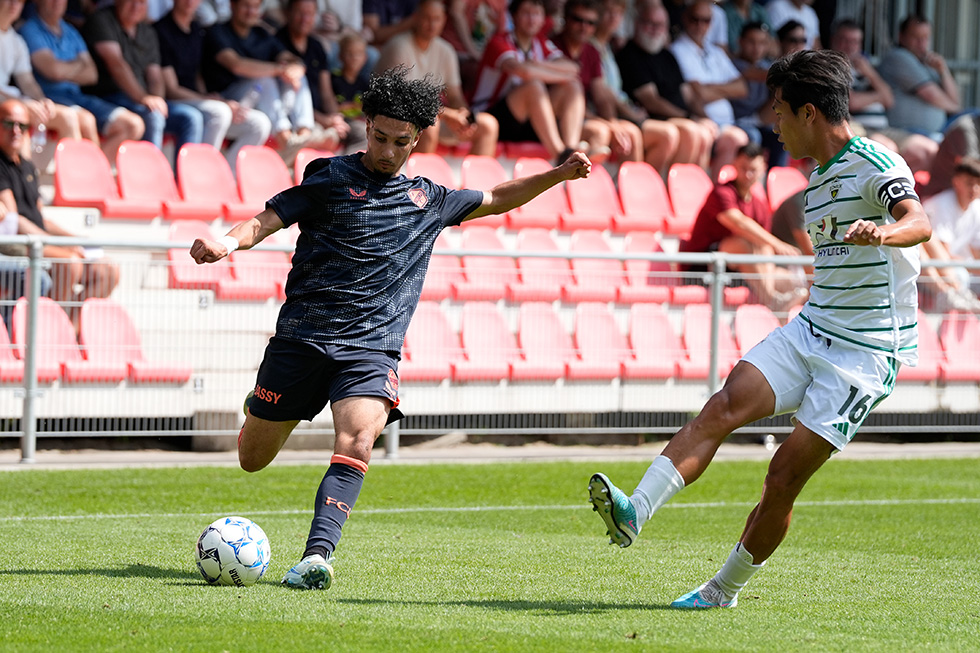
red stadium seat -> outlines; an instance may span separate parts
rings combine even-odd
[[[973,314],[952,311],[942,322],[939,333],[941,343],[946,355],[947,363],[944,376],[947,383],[953,381],[980,381],[980,320]]]
[[[462,308],[461,337],[466,360],[457,360],[453,365],[453,380],[458,382],[475,381],[496,381],[508,378],[511,362],[520,358],[516,340],[495,305],[490,302],[468,302]]]
[[[785,200],[806,187],[808,183],[807,177],[799,170],[792,167],[774,166],[768,171],[766,186],[769,204],[772,211],[777,210]]]
[[[238,191],[243,203],[247,205],[253,214],[259,214],[265,207],[266,201],[275,195],[293,185],[289,170],[282,158],[274,149],[263,146],[244,145],[238,152],[236,163]]]
[[[489,190],[502,183],[508,181],[507,174],[498,160],[490,156],[472,155],[466,155],[461,165],[461,188],[479,190]],[[478,224],[485,226],[498,227],[506,226],[506,214],[485,216],[473,221],[467,221],[462,224],[463,228]]]
[[[579,358],[569,361],[566,375],[569,380],[610,380],[620,375],[622,362],[630,357],[630,348],[626,338],[620,330],[611,311],[605,303],[584,302],[576,307],[576,318],[575,337]]]
[[[770,333],[780,327],[779,320],[767,306],[756,304],[742,304],[736,310],[734,320],[734,331],[740,354],[744,356],[751,348],[760,342]]]
[[[516,141],[514,142],[503,142],[505,152],[508,158],[512,159],[529,158],[537,158],[545,160],[549,160],[550,156],[547,149],[540,142],[532,141]]]
[[[618,288],[617,302],[630,304],[640,302],[666,303],[670,301],[671,293],[671,285],[676,284],[676,279],[671,277],[670,263],[664,262],[654,262],[634,259],[625,261],[626,275],[626,283]],[[627,234],[624,241],[624,252],[634,254],[663,252],[654,232],[646,231],[635,231]]]
[[[567,231],[586,229],[606,230],[610,228],[615,220],[622,216],[622,210],[617,192],[612,179],[604,167],[593,166],[589,177],[575,180],[565,186],[571,211],[561,214],[561,228]]]
[[[243,203],[239,195],[235,179],[230,167],[222,154],[210,144],[202,143],[188,143],[182,147],[177,156],[177,177],[179,189],[184,200],[203,204],[210,203],[220,206],[223,217],[230,222],[239,222],[255,216],[254,207]]]
[[[140,336],[130,316],[122,306],[110,299],[89,298],[83,303],[81,314],[80,343],[87,361],[108,367],[123,366],[127,369],[127,378],[134,383],[183,383],[189,380],[192,371],[190,366],[179,364],[151,363],[145,359]]]
[[[735,179],[737,175],[737,172],[733,164],[726,164],[718,171],[718,184],[725,184]]]
[[[419,303],[406,334],[404,351],[405,357],[399,365],[399,375],[402,381],[440,382],[451,377],[451,365],[463,357],[459,337],[436,302],[423,301]]]
[[[897,381],[925,382],[942,381],[945,377],[948,364],[937,333],[925,313],[919,308],[917,321],[918,341],[918,363],[916,367],[904,365],[900,367],[897,377]]]
[[[274,280],[261,277],[256,278],[246,274],[246,278],[237,278],[232,271],[232,258],[228,257],[217,262],[198,265],[190,256],[187,248],[182,247],[168,249],[169,273],[169,288],[181,289],[212,290],[218,300],[266,300],[278,293]],[[169,237],[170,241],[190,243],[197,238],[214,238],[207,223],[194,220],[176,221],[171,224]]]
[[[523,205],[516,208],[508,213],[508,226],[513,229],[519,229],[533,227],[553,229],[558,227],[561,215],[569,211],[569,207],[565,189],[563,184],[557,184]],[[547,171],[553,168],[546,160],[538,158],[520,158],[515,162],[513,178],[517,179]]]
[[[258,250],[236,250],[230,254],[231,268],[231,276],[235,284],[219,283],[218,299],[232,299],[226,293],[232,288],[245,299],[266,299],[277,296],[281,299],[285,299],[284,288],[291,266],[290,257],[286,252]]]
[[[668,219],[673,217],[673,211],[664,182],[654,168],[645,162],[623,162],[618,173],[618,188],[623,214],[614,219],[613,228],[616,232],[624,233],[636,230],[653,232],[663,230]]]
[[[683,237],[690,233],[699,212],[713,187],[711,179],[705,171],[697,165],[685,163],[674,163],[668,173],[667,187],[675,215],[666,219],[666,233]]]
[[[24,369],[24,361],[17,359],[14,354],[14,348],[10,340],[6,326],[2,320],[0,320],[0,383],[19,383],[23,381]]]
[[[117,159],[118,182],[121,195],[127,200],[158,203],[162,208],[162,216],[167,220],[190,219],[209,221],[221,217],[222,212],[219,204],[211,202],[200,203],[183,200],[180,196],[171,166],[163,152],[153,144],[146,141],[123,141],[118,150]]]
[[[521,278],[509,284],[507,290],[507,299],[513,302],[534,301],[550,301],[560,299],[562,295],[562,288],[572,281],[569,263],[565,258],[540,258],[523,256],[516,259]],[[547,229],[529,228],[520,231],[517,238],[517,251],[558,252],[559,248]]]
[[[334,153],[330,151],[311,148],[301,148],[297,153],[294,163],[295,180],[296,186],[302,183],[306,168],[310,162],[319,158],[326,158],[333,157]]]
[[[456,182],[452,169],[442,156],[432,153],[414,153],[409,156],[406,168],[406,176],[410,178],[424,177],[435,183],[450,189],[456,189],[460,187]]]
[[[123,199],[120,194],[108,160],[96,144],[89,140],[64,138],[60,141],[55,149],[54,206],[97,208],[104,218],[117,218],[139,220],[149,220],[161,215],[161,202],[138,199]]]
[[[612,254],[612,250],[600,232],[595,230],[581,230],[573,233],[570,243],[570,250],[573,255],[571,263],[573,282],[564,287],[563,298],[567,302],[615,301],[618,289],[625,284],[622,262],[616,259],[581,258],[584,253]]]
[[[570,335],[565,329],[551,304],[544,302],[526,302],[520,305],[518,323],[518,339],[524,358],[511,360],[510,378],[514,381],[531,380],[553,380],[564,377],[567,363],[575,358],[574,349]]]
[[[679,362],[679,377],[686,378],[707,378],[711,348],[710,332],[711,322],[711,306],[707,304],[688,304],[684,310],[683,338],[687,356]],[[720,324],[719,333],[718,371],[720,377],[725,378],[740,358],[729,326],[723,319]]]
[[[681,343],[670,322],[669,317],[661,305],[647,304],[634,304],[630,310],[630,340],[634,357],[625,359],[623,365],[623,378],[628,379],[668,379],[676,375],[679,356],[682,350]]]
[[[423,285],[421,296],[421,300],[441,300],[449,298],[452,293],[452,284],[462,280],[463,276],[460,259],[456,256],[434,253],[431,258]],[[445,234],[440,234],[435,242],[434,251],[445,250],[450,248],[449,242]]]
[[[120,362],[85,360],[76,340],[75,329],[69,317],[59,305],[49,298],[39,297],[37,309],[38,320],[36,346],[36,358],[39,381],[50,382],[60,375],[63,381],[71,383],[115,383],[125,379],[128,371],[126,365]],[[13,315],[13,340],[22,358],[26,335],[27,299],[21,298],[16,302]]]
[[[463,279],[452,283],[452,297],[458,301],[475,300],[493,300],[505,298],[508,286],[518,279],[515,260],[508,256],[462,255]],[[505,251],[504,245],[493,228],[478,225],[463,231],[461,246],[463,250]]]

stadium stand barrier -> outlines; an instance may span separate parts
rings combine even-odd
[[[581,238],[606,238],[610,248],[586,247],[588,261],[612,263],[617,279],[602,282],[610,287],[625,283],[628,262],[646,261],[650,285],[675,289],[686,285],[701,289],[700,303],[657,293],[624,301],[615,290],[599,302],[590,293],[572,301],[557,289],[576,282],[568,266],[583,255],[568,233],[555,232],[539,251],[519,240],[546,233],[472,228],[446,230],[437,245],[438,255],[463,264],[450,273],[481,281],[480,292],[461,300],[457,279],[422,303],[407,337],[401,387],[402,406],[408,416],[386,441],[389,454],[396,453],[399,435],[436,435],[459,429],[473,435],[666,434],[676,431],[719,385],[742,350],[789,317],[753,304],[726,302],[726,291],[744,286],[744,280],[726,269],[739,258],[717,254],[680,254],[631,244],[614,232],[574,232]],[[32,460],[38,438],[91,436],[191,437],[198,448],[231,448],[244,418],[241,408],[276,322],[282,300],[281,283],[293,245],[288,232],[234,258],[217,282],[174,284],[174,269],[187,264],[191,236],[177,228],[171,241],[170,224],[157,220],[112,221],[117,239],[0,236],[0,243],[27,245],[30,256],[18,259],[31,273],[25,299],[0,295],[6,329],[0,329],[0,437],[20,437],[23,460]],[[923,305],[923,370],[901,375],[894,391],[863,427],[870,432],[975,432],[980,402],[980,319]],[[98,247],[120,267],[121,282],[108,299],[57,303],[40,296],[39,270],[54,263],[40,256],[44,243]],[[560,259],[563,263],[548,294],[513,295],[520,272],[549,269],[528,263],[535,259]],[[301,436],[328,437],[332,433],[329,410],[297,431]],[[221,283],[246,284],[275,279],[277,286],[252,293],[223,292]],[[745,433],[788,432],[790,422],[778,420],[747,426]],[[677,262],[706,264],[711,271],[686,277],[671,271]],[[194,225],[216,236],[226,232],[230,223],[219,219]],[[77,335],[64,311],[81,307],[81,324]],[[599,267],[585,274],[603,275]]]

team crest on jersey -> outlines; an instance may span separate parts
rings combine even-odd
[[[836,200],[837,197],[842,187],[842,183],[840,179],[835,177],[829,185],[829,189],[832,200]]]
[[[423,188],[413,188],[408,191],[408,195],[412,202],[421,209],[424,209],[428,202],[428,197]]]
[[[349,188],[349,194],[351,199],[360,200],[365,200],[367,192],[366,189],[360,190],[356,190],[353,188]]]

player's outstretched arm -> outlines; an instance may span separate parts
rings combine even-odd
[[[190,255],[199,264],[216,262],[227,256],[236,249],[249,249],[270,235],[284,226],[281,220],[274,210],[268,208],[252,218],[238,224],[229,231],[227,235],[216,240],[204,239],[196,239],[190,248]]]
[[[932,231],[930,221],[921,204],[914,199],[904,199],[896,204],[891,211],[896,223],[880,226],[871,221],[859,220],[852,224],[844,236],[843,241],[857,245],[903,247],[912,247],[930,239]]]
[[[587,177],[590,173],[592,164],[584,153],[575,152],[561,165],[545,172],[505,182],[484,193],[483,203],[463,220],[465,221],[488,215],[504,213],[526,203],[550,188],[564,181]]]

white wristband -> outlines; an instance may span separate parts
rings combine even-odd
[[[238,249],[239,249],[240,245],[239,241],[234,237],[229,235],[225,235],[216,240],[217,242],[223,245],[226,249],[228,254],[229,254]]]

